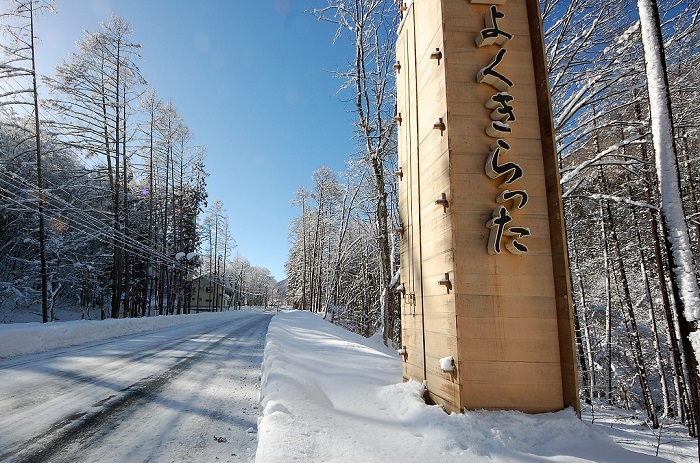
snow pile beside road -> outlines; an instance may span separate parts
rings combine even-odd
[[[569,409],[560,412],[535,415],[530,415],[514,411],[468,411],[463,414],[447,414],[438,406],[426,406],[422,398],[424,390],[422,385],[413,381],[407,383],[391,385],[380,390],[380,395],[389,406],[403,426],[409,427],[431,437],[436,453],[446,461],[482,460],[516,462],[544,461],[554,456],[556,461],[572,461],[563,457],[576,457],[575,461],[616,462],[652,462],[658,459],[630,452],[617,445],[599,430],[577,419],[573,410]]]
[[[208,317],[214,319],[225,316],[226,312],[216,312],[184,315],[176,315],[135,318],[99,320],[87,320],[60,322],[45,324],[33,322],[29,323],[0,324],[0,358],[6,358],[33,353],[43,352],[65,347],[87,343],[187,324],[202,320]]]
[[[275,316],[269,327],[263,364],[261,399],[264,410],[258,424],[257,463],[300,461],[315,462],[423,462],[438,461],[442,463],[471,461],[508,462],[652,462],[671,461],[631,451],[613,442],[603,431],[606,427],[588,424],[578,420],[572,410],[540,415],[529,415],[512,411],[471,411],[464,414],[447,414],[438,406],[427,406],[423,400],[423,386],[415,382],[402,383],[401,362],[394,352],[331,324],[308,312],[291,312]],[[663,449],[675,461],[694,461],[680,454],[693,456],[694,441],[688,440],[682,450],[668,443]],[[629,448],[649,448],[654,436],[643,437],[644,427],[637,426],[638,443],[626,437]]]

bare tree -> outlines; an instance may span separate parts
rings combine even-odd
[[[117,318],[120,312],[120,304],[124,282],[123,277],[124,268],[123,255],[125,226],[122,215],[124,186],[127,177],[125,131],[125,114],[130,92],[143,83],[136,63],[139,58],[140,45],[130,42],[131,26],[116,14],[95,33],[87,32],[77,44],[79,52],[71,55],[70,59],[57,66],[55,77],[46,81],[58,97],[51,102],[52,106],[63,119],[60,128],[69,145],[84,152],[87,156],[100,155],[106,158],[111,195],[113,218],[113,258],[111,316]]]
[[[34,132],[38,199],[37,203],[38,221],[38,237],[40,261],[42,312],[43,323],[50,321],[48,294],[48,279],[47,272],[44,204],[40,117],[39,108],[39,98],[37,82],[36,59],[35,12],[45,10],[54,11],[53,4],[43,0],[11,0],[9,10],[0,14],[0,33],[9,38],[8,45],[0,44],[0,78],[6,85],[0,86],[0,106],[18,104],[31,105],[34,117]],[[14,88],[10,82],[24,79],[30,82],[29,86],[22,83],[20,88]],[[27,94],[31,95],[29,101],[23,97]]]
[[[397,336],[395,330],[399,316],[398,303],[388,296],[395,268],[393,244],[389,234],[390,220],[389,187],[391,175],[388,168],[393,160],[396,150],[394,113],[395,109],[393,75],[395,32],[399,16],[396,11],[396,6],[390,0],[359,0],[352,2],[344,2],[337,0],[327,0],[327,6],[314,9],[313,14],[320,20],[327,21],[337,26],[335,40],[347,33],[354,47],[355,55],[346,71],[336,71],[337,76],[344,82],[342,89],[351,93],[349,101],[356,116],[355,129],[356,137],[360,150],[359,155],[372,175],[372,200],[374,207],[373,219],[376,227],[377,257],[380,273],[380,292],[378,299],[383,315],[383,336],[387,344]]]

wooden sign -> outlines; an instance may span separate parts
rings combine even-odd
[[[453,412],[468,409],[514,409],[530,412],[554,411],[569,406],[579,409],[571,302],[558,172],[538,1],[532,0],[415,0],[404,12],[397,45],[397,115],[399,140],[401,243],[401,282],[404,378],[427,382],[429,398]],[[444,368],[449,357],[451,369]]]

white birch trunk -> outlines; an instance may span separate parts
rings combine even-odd
[[[652,131],[663,221],[667,228],[667,239],[669,244],[670,264],[673,274],[674,292],[678,300],[680,335],[689,360],[686,364],[688,369],[690,383],[692,407],[696,430],[700,420],[700,378],[697,361],[700,350],[700,340],[697,335],[696,327],[700,314],[700,290],[696,276],[690,240],[681,199],[679,174],[674,139],[671,104],[658,8],[656,0],[637,0],[640,19],[650,105]],[[698,453],[700,457],[700,440]]]
[[[670,100],[663,60],[661,39],[656,30],[652,0],[637,0],[640,17],[650,105],[653,141],[659,186],[662,212],[668,229],[668,239],[672,245],[674,278],[677,282],[684,305],[685,318],[690,322],[700,319],[700,291],[696,277],[690,241],[681,199],[679,176],[670,108]]]

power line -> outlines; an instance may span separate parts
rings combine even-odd
[[[90,210],[102,216],[103,221],[86,213],[84,209],[80,209],[54,194],[49,190],[43,190],[42,195],[45,202],[52,208],[72,215],[66,218],[71,219],[77,231],[90,238],[95,239],[107,245],[114,246],[114,236],[120,239],[119,248],[132,253],[136,256],[145,259],[157,258],[172,266],[177,265],[178,261],[169,255],[152,248],[127,235],[122,231],[109,228],[109,231],[102,231],[110,225],[106,222],[114,219],[102,211],[91,208]],[[13,188],[23,190],[28,187],[30,191],[38,191],[37,186],[11,172],[1,172],[6,175],[10,175],[10,179],[0,177],[0,182]],[[15,192],[5,187],[4,190],[9,201],[30,212],[34,212],[35,208],[22,201],[13,198]],[[247,293],[253,295],[262,295],[262,293]],[[219,282],[224,283],[223,276]]]
[[[173,267],[178,265],[180,261],[167,255],[134,241],[131,245],[117,246],[121,249],[132,252],[136,256],[145,259],[150,259],[156,257],[163,260],[163,264],[168,264]],[[112,234],[98,230],[90,231],[87,224],[76,222],[78,226],[76,230],[86,236],[94,239],[110,246],[114,246]],[[30,212],[35,212],[35,208],[28,204],[27,201],[19,201],[13,197],[13,192],[4,187],[0,186],[0,191],[4,191],[8,200],[21,208]],[[230,287],[227,284],[227,279],[225,274],[209,274],[208,278],[224,288]],[[235,289],[238,293],[250,296],[265,296],[266,294],[262,292],[256,292],[240,289]],[[64,201],[48,192],[50,199]],[[0,178],[3,183],[16,187],[16,185]],[[105,226],[105,224],[98,222],[99,225]],[[133,247],[134,242],[139,246]],[[109,232],[114,232],[111,228]]]
[[[115,245],[121,249],[131,252],[140,257],[150,259],[154,257],[174,265],[177,260],[138,241],[120,230],[110,228],[109,233],[102,230],[109,225],[73,206],[49,191],[43,190],[41,194],[46,204],[53,209],[71,214],[72,225],[80,232],[87,236],[98,240],[109,245]],[[14,188],[25,189],[22,187],[29,187],[30,192],[38,192],[38,187],[18,177],[14,174],[11,174],[19,183],[0,178],[0,182]],[[8,200],[28,211],[34,212],[35,208],[13,198],[14,192],[6,188],[2,188],[7,192]],[[108,221],[113,219],[104,213],[93,209],[97,213],[102,214],[104,220]],[[119,244],[113,243],[115,237],[119,240]]]

